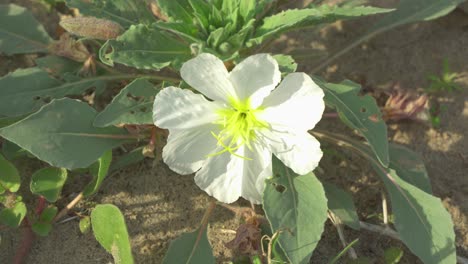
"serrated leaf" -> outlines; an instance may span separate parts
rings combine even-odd
[[[1,223],[10,227],[17,227],[19,226],[26,215],[27,211],[26,205],[22,202],[18,202],[11,208],[3,208],[0,212],[0,223]]]
[[[79,228],[81,233],[84,234],[88,232],[89,232],[91,225],[91,221],[89,216],[84,216],[86,217],[81,218],[79,222]]]
[[[20,186],[21,181],[19,173],[15,166],[10,162],[7,160],[0,154],[0,186],[3,190],[7,190],[10,192],[17,192]]]
[[[384,253],[384,256],[385,264],[398,264],[400,261],[403,255],[403,251],[400,248],[396,247],[391,247],[387,249],[386,249]]]
[[[80,94],[92,87],[99,87],[107,80],[112,80],[113,76],[105,76],[80,79],[75,78],[71,79],[67,82],[62,82],[49,76],[44,70],[37,68],[30,68],[26,69],[20,69],[0,78],[0,115],[12,117],[27,114],[37,110],[42,106],[50,102],[50,100],[63,97],[67,95],[75,95]]]
[[[354,205],[352,196],[348,193],[332,184],[324,183],[323,185],[326,195],[328,202],[328,209],[334,213],[344,224],[356,230],[360,229],[359,219]]]
[[[46,200],[52,203],[56,201],[59,197],[64,184],[65,184],[68,174],[66,169],[56,168],[49,167],[41,169],[35,172],[32,176],[30,187],[31,192],[35,194],[45,196]]]
[[[426,170],[424,163],[421,156],[417,153],[403,146],[396,144],[389,144],[390,162],[390,167],[395,170],[398,175],[404,180],[409,183],[428,193],[428,194],[432,194],[432,189],[429,177]]]
[[[342,121],[352,128],[358,130],[362,136],[366,138],[378,159],[386,168],[389,164],[389,155],[387,133],[387,127],[383,119],[379,108],[374,98],[368,95],[363,96],[359,96],[360,85],[348,80],[344,81],[339,84],[325,83],[315,77],[314,80],[324,91],[325,95],[324,100],[328,106],[336,109]]]
[[[316,8],[296,9],[292,9],[264,18],[263,23],[257,29],[253,37],[249,41],[249,45],[257,45],[264,41],[267,38],[282,32],[296,29],[307,26],[320,25],[318,24],[329,23],[339,20],[356,18],[363,16],[388,12],[392,10],[374,7],[362,6],[355,7],[347,6],[335,6],[331,7],[327,5],[322,5]]]
[[[98,162],[94,163],[90,168],[90,171],[93,176],[93,180],[86,186],[83,192],[83,194],[85,197],[93,194],[98,190],[102,183],[102,182],[107,175],[110,165],[112,161],[112,151],[106,151],[103,156],[99,158]]]
[[[327,219],[327,199],[322,185],[312,172],[305,175],[300,176],[296,174],[279,161],[276,157],[273,157],[273,170],[274,178],[267,180],[263,198],[263,207],[266,216],[271,225],[273,232],[280,232],[278,240],[281,247],[291,262],[297,264],[308,263],[311,256],[321,237],[324,228],[324,224]]]
[[[123,34],[115,40],[109,40],[101,47],[100,54],[100,59],[108,65],[113,66],[114,63],[120,63],[129,66],[141,69],[160,69],[171,65],[178,68],[180,65],[191,57],[191,52],[189,47],[159,29],[155,26],[136,25],[131,27]]]
[[[80,13],[85,15],[112,20],[127,28],[132,25],[142,23],[149,24],[155,21],[155,19],[152,15],[146,1],[136,0],[114,0],[110,1],[106,0],[66,0],[67,6],[79,9]]]
[[[205,227],[200,227],[200,228],[190,233],[185,233],[180,236],[176,240],[172,241],[166,254],[163,261],[163,264],[181,263],[190,264],[196,264],[200,263],[209,264],[214,264],[215,260],[207,235],[207,231]]]
[[[47,52],[47,46],[52,40],[43,27],[32,15],[27,9],[13,4],[7,5],[0,5],[0,53],[4,53],[8,55],[39,52]]]
[[[121,124],[152,124],[152,107],[155,95],[160,91],[150,82],[146,79],[136,79],[119,92],[119,94],[115,96],[110,104],[101,112],[97,115],[94,121],[94,125],[98,127],[103,127]]]
[[[116,264],[130,264],[134,263],[128,234],[124,218],[121,212],[116,206],[109,204],[97,205],[91,214],[91,222],[94,235],[96,239],[113,257]]]
[[[193,21],[193,14],[192,16],[193,11],[190,5],[187,0],[158,0],[157,2],[158,6],[162,12],[166,15],[170,22],[175,22],[180,21],[186,24],[191,24]]]
[[[279,69],[282,75],[282,76],[286,76],[287,74],[295,72],[297,68],[297,64],[292,56],[288,55],[280,54],[276,55],[273,56],[273,57],[277,62],[279,66]]]
[[[126,134],[122,129],[114,128],[97,128],[92,125],[96,115],[96,111],[85,103],[75,100],[64,98],[65,99],[55,100],[42,108],[34,114],[10,126],[0,129],[0,135],[25,149],[38,158],[52,165],[52,166],[70,169],[83,168],[87,167],[99,158],[104,152],[127,141],[121,136]]]
[[[438,0],[401,0],[396,10],[387,15],[376,23],[367,34],[375,34],[375,32],[381,32],[397,26],[414,22],[431,20],[446,15],[454,9],[461,3],[466,0],[446,0],[442,1]]]

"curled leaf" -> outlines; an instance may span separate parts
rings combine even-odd
[[[92,56],[86,47],[83,43],[74,39],[67,33],[61,35],[59,40],[54,42],[50,44],[48,48],[51,53],[60,56],[65,57],[78,62],[84,62],[88,60],[88,58]]]
[[[60,24],[65,30],[73,34],[83,37],[87,37],[96,39],[105,40],[114,39],[118,37],[124,30],[121,25],[116,22],[104,19],[100,19],[93,17],[76,17],[62,20]]]
[[[261,236],[262,238],[261,229],[257,226],[253,224],[247,223],[239,226],[236,231],[236,237],[230,241],[225,244],[227,248],[237,250],[240,254],[252,256],[258,254],[260,250],[261,242]]]

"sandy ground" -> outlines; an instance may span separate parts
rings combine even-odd
[[[465,137],[468,126],[468,15],[460,11],[456,11],[444,18],[434,21],[403,26],[383,34],[360,46],[331,65],[320,74],[333,82],[348,78],[356,81],[365,80],[366,87],[379,91],[389,91],[398,82],[403,89],[410,91],[420,91],[429,85],[428,75],[440,72],[443,58],[447,58],[453,71],[461,74],[458,84],[464,88],[461,92],[440,95],[436,100],[447,108],[442,114],[441,128],[435,129],[418,123],[408,122],[389,125],[389,139],[415,150],[423,156],[432,182],[434,194],[442,199],[455,224],[457,249],[459,255],[468,256],[468,150],[468,141]],[[113,203],[122,210],[127,222],[136,263],[160,263],[170,241],[185,232],[194,230],[198,225],[210,198],[196,187],[191,176],[180,176],[170,170],[160,161],[147,160],[139,164],[127,168],[107,179],[99,193],[89,201],[97,203]],[[76,220],[55,226],[49,237],[37,238],[26,263],[43,264],[113,263],[111,256],[102,249],[91,234],[80,234]],[[320,164],[327,175],[319,175],[323,180],[333,182],[352,192],[361,220],[381,210],[380,192],[383,187],[366,162],[355,156],[326,156]],[[298,49],[314,55],[310,57],[300,56],[300,71],[309,72],[317,62],[316,57],[326,52],[332,54],[363,33],[377,18],[373,17],[350,22],[333,24],[318,31],[303,31],[282,36],[274,45],[274,51],[293,52]],[[240,221],[229,210],[217,207],[210,221],[209,236],[219,263],[227,262],[233,253],[223,244],[234,237],[228,230],[236,229]],[[358,255],[372,259],[372,263],[382,263],[383,250],[391,246],[405,246],[387,237],[363,231],[359,233],[345,228],[345,233],[349,242],[359,237],[360,241],[355,248]],[[341,250],[336,230],[327,222],[325,234],[313,256],[311,263],[325,263]],[[0,263],[10,263],[20,239],[20,230],[1,231]],[[28,7],[46,26],[50,34],[54,34],[58,18],[55,13],[50,14],[40,5],[27,0],[15,1],[0,0],[0,4],[12,2]],[[0,76],[16,69],[32,66],[34,55],[8,57],[0,55]],[[63,191],[62,206],[74,196],[86,179],[75,178]],[[22,170],[24,190],[32,173],[41,163],[23,160],[18,163]],[[333,119],[324,119],[320,124],[321,128],[337,131],[350,131]],[[407,249],[401,263],[421,263]],[[80,204],[77,208],[86,208],[86,204]],[[247,205],[242,202],[236,205]]]

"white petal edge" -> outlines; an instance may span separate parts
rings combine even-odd
[[[292,169],[296,173],[300,175],[306,174],[314,170],[318,165],[323,155],[320,146],[320,142],[314,137],[307,132],[300,132],[296,133],[289,131],[274,131],[274,127],[273,130],[264,130],[258,133],[259,139],[268,149],[288,167]]]
[[[210,157],[199,171],[195,174],[195,183],[208,194],[220,201],[226,203],[234,203],[240,196],[256,204],[261,203],[262,192],[265,187],[264,182],[267,177],[271,177],[271,153],[257,144],[251,151],[244,145],[239,148],[235,153],[239,155],[253,160],[249,160],[235,156],[227,152],[216,156]],[[217,149],[222,151],[222,148]]]
[[[283,127],[283,130],[300,130],[304,131],[313,129],[320,120],[323,114],[325,107],[323,90],[305,73],[293,73],[286,76],[279,86],[265,99],[262,106],[266,109],[258,114],[260,118],[273,125],[278,128]]]
[[[281,73],[277,62],[273,57],[268,54],[257,54],[247,58],[238,64],[229,74],[229,78],[240,100],[242,101],[250,98],[251,107],[255,109],[262,104],[264,98],[268,96],[273,89],[277,86],[281,79]]]
[[[155,125],[161,128],[170,129],[184,129],[191,128],[214,122],[220,117],[217,111],[223,107],[220,103],[209,101],[200,94],[196,94],[189,90],[172,87],[166,87],[156,95],[153,107],[153,120]]]
[[[180,130],[171,130],[167,139],[167,143],[163,149],[162,154],[163,161],[168,165],[170,169],[180,174],[184,175],[193,173],[199,170],[209,154],[214,153],[217,146],[217,141],[210,132],[218,133],[218,125],[207,124],[209,125],[200,126],[195,128]]]
[[[229,79],[229,74],[223,62],[213,54],[203,53],[184,63],[181,68],[180,72],[183,80],[195,89],[209,98],[216,101],[221,101],[229,104],[229,98],[233,98],[237,99],[237,96],[233,87]]]

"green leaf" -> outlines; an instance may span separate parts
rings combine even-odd
[[[79,9],[80,13],[85,15],[112,20],[119,23],[121,25],[126,28],[134,24],[142,23],[149,24],[155,21],[155,19],[152,15],[146,1],[136,0],[114,0],[110,1],[106,0],[65,0],[67,5],[67,6]]]
[[[75,100],[64,98],[65,99],[55,100],[42,108],[36,113],[28,117],[13,125],[0,129],[0,135],[18,145],[40,159],[52,165],[52,166],[70,169],[83,168],[87,167],[99,158],[104,152],[125,142],[125,133],[122,129],[114,128],[97,128],[93,127],[92,123],[96,115],[96,111],[85,103]]]
[[[40,236],[47,236],[52,229],[52,222],[58,211],[56,207],[55,206],[51,206],[46,208],[45,208],[41,214],[40,217],[38,221],[32,224],[32,229],[34,232]]]
[[[54,76],[60,77],[66,73],[78,73],[83,66],[84,65],[80,63],[63,57],[52,55],[48,55],[50,56],[40,57],[35,60],[37,67],[45,71]]]
[[[21,148],[17,145],[5,139],[3,139],[2,148],[2,152],[6,159],[11,160],[13,160],[17,158],[30,155],[27,151]]]
[[[110,168],[109,171],[112,172],[122,169],[128,166],[139,162],[146,158],[143,154],[143,148],[145,147],[139,147],[119,157],[116,161],[112,163]]]
[[[180,21],[186,24],[192,24],[194,15],[192,15],[193,11],[188,1],[186,0],[158,0],[157,3],[162,12],[168,17],[169,21],[173,22]]]
[[[120,93],[114,97],[111,103],[101,112],[97,115],[94,121],[94,125],[98,127],[103,127],[121,124],[152,124],[152,107],[154,100],[154,98],[159,91],[153,84],[146,79],[141,78],[135,80],[120,91]]]
[[[295,72],[297,69],[297,64],[292,56],[288,55],[278,54],[279,55],[274,55],[273,57],[277,62],[279,65],[279,69],[283,76],[286,76],[287,74]]]
[[[18,116],[16,117],[0,117],[0,128],[2,128],[13,124],[24,118],[26,116]]]
[[[403,146],[396,144],[389,144],[390,160],[390,166],[402,179],[411,184],[415,186],[429,194],[432,194],[432,189],[429,177],[426,170],[424,163],[421,156],[417,153]]]
[[[11,208],[5,208],[0,211],[0,223],[1,223],[10,227],[17,227],[19,226],[26,215],[27,211],[26,205],[22,202],[18,202]]]
[[[386,249],[384,253],[384,256],[385,264],[398,264],[400,261],[403,255],[403,251],[400,248],[396,247],[391,247],[387,249]]]
[[[56,215],[57,215],[58,210],[57,207],[53,206],[48,206],[50,207],[45,208],[41,214],[40,217],[40,221],[42,222],[46,222],[51,223]]]
[[[280,162],[275,156],[273,159],[273,170],[274,178],[267,180],[263,200],[263,207],[267,218],[274,232],[280,232],[278,240],[281,247],[291,262],[295,264],[308,263],[313,251],[317,245],[324,229],[324,223],[327,218],[327,199],[322,185],[312,172],[308,174],[299,176]]]
[[[10,116],[11,117],[27,114],[37,110],[42,106],[48,103],[52,99],[61,98],[67,95],[79,95],[89,88],[101,86],[104,81],[113,79],[113,76],[105,76],[80,79],[74,79],[67,82],[62,82],[49,76],[47,72],[38,68],[29,68],[27,69],[20,69],[13,72],[4,77],[0,78],[0,115]]]
[[[81,218],[79,222],[79,228],[81,233],[84,234],[88,232],[89,232],[91,225],[91,220],[89,216],[84,216],[86,217]]]
[[[342,121],[352,128],[358,130],[366,139],[375,153],[380,162],[386,167],[389,165],[389,155],[387,133],[387,127],[383,119],[379,108],[374,98],[368,95],[363,96],[359,96],[360,85],[347,80],[339,84],[325,83],[315,77],[314,81],[324,90],[325,96],[324,100],[327,105],[337,110]]]
[[[196,264],[200,263],[209,264],[215,264],[215,259],[210,244],[208,240],[206,228],[201,227],[193,232],[183,234],[171,243],[162,263],[165,264],[179,263],[192,264]]]
[[[153,24],[153,25],[161,29],[166,30],[175,34],[181,37],[190,42],[202,42],[198,37],[198,29],[195,25],[191,24],[188,24],[180,22],[165,22],[159,21]]]
[[[130,264],[134,263],[128,234],[124,218],[121,212],[116,206],[109,204],[96,205],[98,206],[92,211],[91,216],[92,229],[96,239],[113,257],[116,264]]]
[[[178,68],[180,65],[191,57],[191,52],[189,46],[182,43],[154,26],[136,25],[138,26],[132,26],[123,34],[115,40],[109,40],[101,47],[100,54],[100,59],[108,65],[113,66],[114,62],[141,69],[160,69],[171,65]]]
[[[254,35],[247,45],[257,45],[264,41],[267,38],[279,33],[310,26],[333,22],[337,20],[350,19],[363,16],[387,12],[391,11],[390,9],[362,6],[355,7],[347,6],[339,7],[341,6],[334,6],[322,5],[318,7],[306,9],[292,9],[264,18],[262,25],[258,27]]]
[[[99,158],[98,162],[94,164],[90,167],[90,171],[93,176],[93,180],[86,186],[83,192],[83,194],[85,197],[93,194],[98,190],[104,179],[106,177],[109,170],[110,165],[112,161],[112,151],[108,151],[104,153],[104,155],[100,158]]]
[[[328,209],[334,213],[344,224],[356,230],[360,229],[359,219],[354,205],[352,196],[348,193],[332,184],[324,183],[323,186],[325,190],[326,196],[328,200]]]
[[[34,232],[35,233],[39,235],[39,236],[43,236],[43,237],[48,235],[52,229],[52,225],[51,223],[47,223],[37,222],[33,224],[32,225],[31,227]]]
[[[0,187],[5,190],[7,190],[10,192],[17,192],[20,186],[21,181],[19,173],[15,166],[7,160],[0,154]]]
[[[397,26],[414,22],[431,20],[443,16],[447,14],[457,7],[461,3],[466,0],[446,0],[442,1],[438,0],[401,0],[396,10],[387,15],[376,23],[367,34],[375,34],[375,32],[380,32],[385,31]]]
[[[27,53],[43,52],[47,52],[47,46],[52,40],[43,27],[32,15],[27,9],[13,4],[7,5],[0,5],[0,53],[4,53],[8,55]]]
[[[62,189],[67,179],[67,169],[55,168],[50,167],[41,169],[35,172],[32,176],[30,187],[31,192],[35,194],[45,196],[46,200],[52,203],[56,201],[59,197]]]
[[[329,262],[329,264],[333,264],[337,263],[340,258],[347,252],[351,249],[353,245],[357,243],[359,240],[359,238],[356,239],[350,243],[340,252]]]

